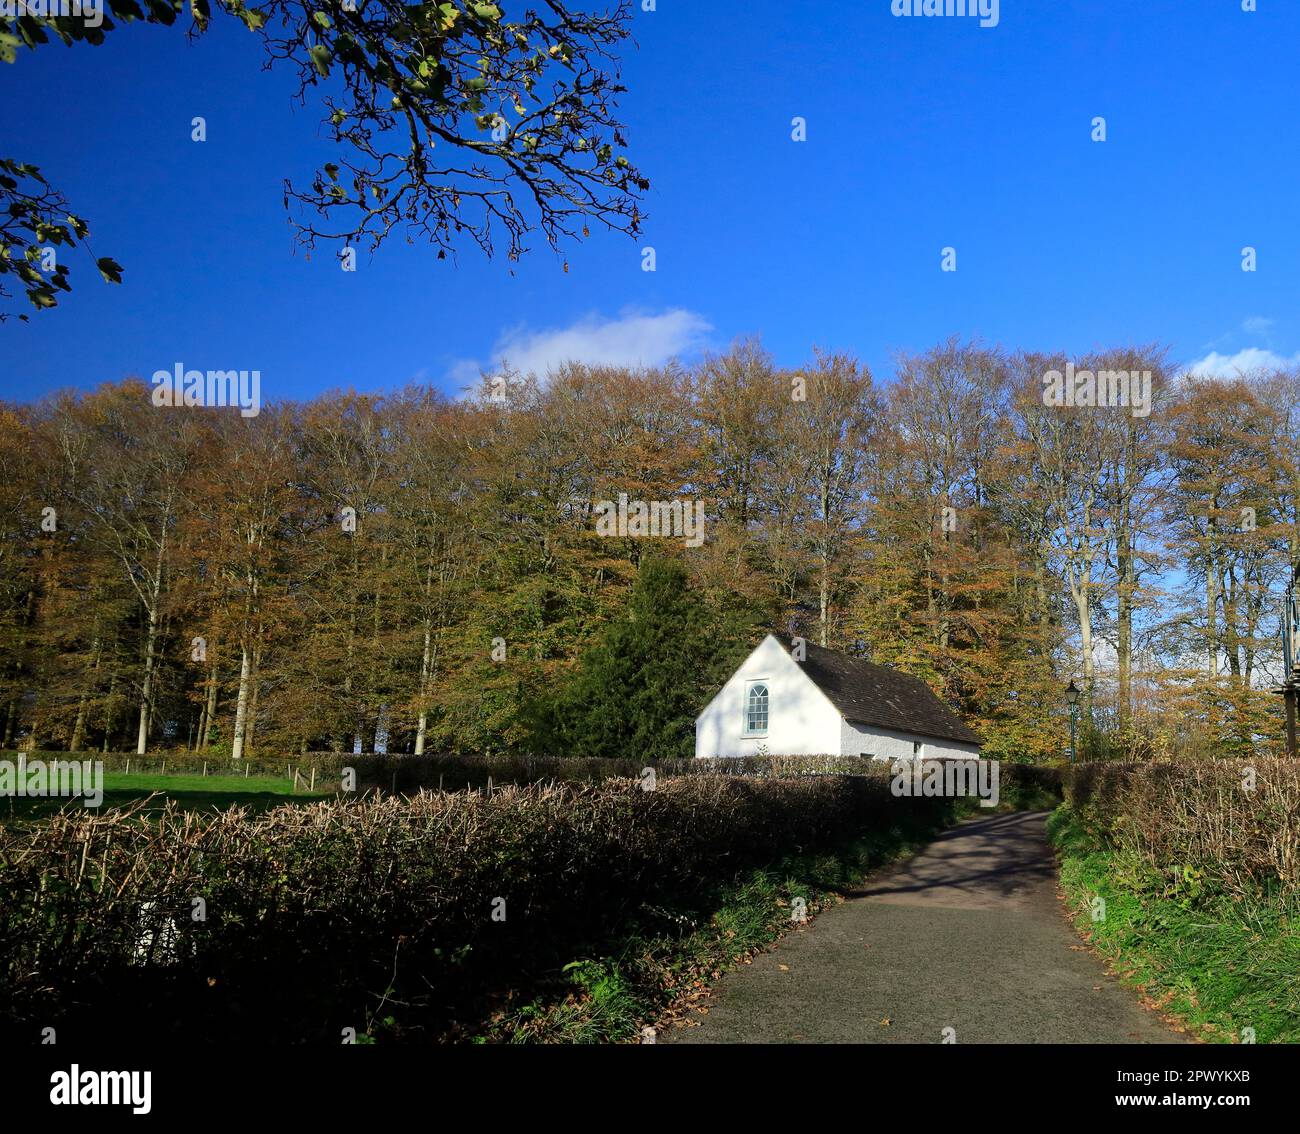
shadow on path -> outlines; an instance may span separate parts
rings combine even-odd
[[[788,933],[775,949],[723,977],[689,1022],[661,1031],[658,1042],[697,1043],[834,1042],[865,1043],[941,1043],[948,1028],[958,1043],[1182,1043],[1188,1040],[1138,1004],[1135,995],[1105,973],[1101,961],[1084,948],[1064,916],[1057,898],[1055,860],[1044,834],[1044,812],[1012,812],[970,819],[942,834],[916,856],[874,874],[847,901]]]

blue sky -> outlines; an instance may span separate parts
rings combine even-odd
[[[652,181],[643,240],[601,232],[554,255],[539,238],[517,272],[466,247],[456,263],[395,241],[344,274],[331,256],[295,253],[280,198],[283,178],[303,180],[328,153],[315,108],[293,106],[289,73],[264,73],[259,42],[228,17],[192,44],[179,28],[127,27],[98,48],[49,46],[0,68],[0,95],[7,109],[3,153],[39,164],[92,224],[92,249],[125,265],[123,286],[102,285],[88,260],[74,260],[74,291],[54,310],[0,326],[0,396],[18,399],[172,367],[260,369],[264,399],[303,398],[343,386],[372,391],[424,380],[448,390],[501,355],[540,366],[563,355],[653,363],[756,335],[786,365],[803,361],[815,345],[854,352],[887,380],[895,350],[920,350],[954,334],[1019,347],[1070,351],[1161,340],[1179,361],[1272,361],[1300,353],[1300,227],[1294,222],[1300,173],[1300,84],[1295,83],[1300,4],[1270,0],[1243,14],[1239,0],[1003,0],[995,29],[968,18],[894,18],[887,0],[838,5],[747,0],[658,0],[656,12],[638,12],[623,63],[630,153]],[[1241,272],[1241,248],[1258,248],[1259,271]],[[190,141],[192,116],[207,118],[208,141]],[[956,248],[958,272],[940,272],[943,247]],[[641,271],[641,246],[656,248],[657,272]],[[1108,141],[1091,141],[1091,120],[1106,117]],[[807,119],[807,142],[791,141],[793,117]]]

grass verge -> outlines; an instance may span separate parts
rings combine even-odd
[[[1300,925],[1295,908],[1268,894],[1245,900],[1207,892],[1196,871],[1176,869],[1161,874],[1105,845],[1091,835],[1072,810],[1064,805],[1049,818],[1048,832],[1060,855],[1061,881],[1071,915],[1081,934],[1106,958],[1122,981],[1138,989],[1153,1007],[1182,1021],[1194,1034],[1209,1042],[1251,1042],[1264,1043],[1300,1043]]]

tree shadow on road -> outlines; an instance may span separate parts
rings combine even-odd
[[[881,872],[860,887],[845,893],[848,898],[881,897],[946,889],[1004,897],[1056,879],[1056,861],[1045,839],[1042,822],[1043,812],[1009,812],[966,821],[944,832],[916,856]]]

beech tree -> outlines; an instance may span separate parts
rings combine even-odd
[[[163,419],[150,404],[145,385],[135,381],[104,389],[69,408],[60,456],[64,462],[62,490],[81,537],[98,548],[117,568],[135,596],[143,625],[139,666],[132,679],[138,698],[135,752],[146,752],[157,688],[164,623],[170,607],[173,558],[190,499],[191,477],[197,477],[201,442],[199,419],[185,414]]]
[[[795,402],[795,428],[801,435],[806,475],[807,516],[804,528],[816,572],[817,636],[821,646],[828,646],[842,610],[847,573],[842,567],[851,561],[846,553],[861,516],[865,465],[874,438],[876,407],[870,373],[848,356],[818,352],[813,364],[799,375],[807,381],[803,399]]]
[[[1064,582],[1076,617],[1080,638],[1080,661],[1085,702],[1091,706],[1095,682],[1095,634],[1108,538],[1106,513],[1101,484],[1105,459],[1105,414],[1117,411],[1095,407],[1065,408],[1043,404],[1042,376],[1050,370],[1064,371],[1066,359],[1027,354],[1019,362],[1018,445],[1021,456],[1018,469],[1028,490],[1038,495],[1047,504],[1046,554]]]
[[[184,747],[217,757],[319,750],[605,752],[634,743],[659,754],[687,751],[690,720],[764,629],[785,631],[912,672],[965,714],[1002,759],[1059,758],[1069,733],[1063,686],[1083,675],[1082,739],[1090,754],[1195,753],[1277,746],[1276,633],[1283,592],[1296,559],[1300,382],[1289,372],[1218,382],[1171,375],[1146,418],[1123,407],[1044,404],[1042,376],[1062,360],[953,340],[899,360],[895,378],[878,386],[850,355],[818,354],[800,369],[783,369],[755,342],[693,365],[653,369],[567,365],[548,375],[499,373],[459,400],[417,386],[387,395],[342,392],[241,417],[237,410],[154,407],[139,380],[0,410],[0,704],[6,746],[137,751]],[[623,493],[633,500],[701,502],[704,542],[598,531],[593,507]],[[1079,364],[1160,369],[1158,347],[1101,351]]]

